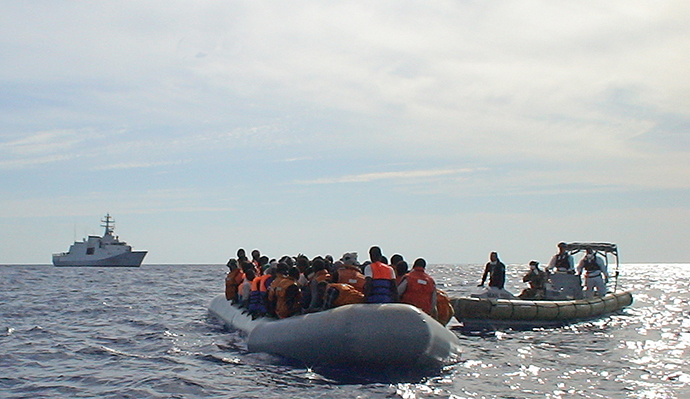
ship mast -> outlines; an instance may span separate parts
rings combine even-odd
[[[111,217],[108,212],[102,221],[101,219],[102,225],[100,226],[105,228],[105,231],[104,236],[108,235],[109,234],[113,235],[112,234],[114,230],[114,221],[112,217]]]

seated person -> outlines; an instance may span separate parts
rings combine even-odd
[[[545,289],[547,278],[547,273],[539,268],[539,262],[533,260],[529,263],[530,267],[530,271],[523,277],[523,282],[529,283],[529,288],[524,289],[518,297],[522,299],[543,299],[545,295]]]

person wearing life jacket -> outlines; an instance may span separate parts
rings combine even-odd
[[[608,280],[608,273],[606,264],[601,257],[596,254],[592,248],[586,248],[586,253],[579,263],[577,269],[577,274],[580,275],[585,271],[585,290],[584,294],[586,298],[590,298],[595,295],[594,290],[597,296],[602,297],[606,295],[606,283]]]
[[[572,255],[569,254],[566,249],[566,243],[561,241],[558,245],[559,252],[552,257],[546,269],[547,272],[554,271],[556,272],[574,274],[575,272],[574,261]]]
[[[505,264],[502,263],[498,257],[497,251],[496,253],[495,251],[490,253],[490,261],[486,264],[484,272],[480,283],[477,287],[483,287],[486,280],[487,276],[489,276],[489,287],[495,287],[503,290],[505,283]]]
[[[299,300],[300,292],[296,282],[299,277],[299,272],[297,268],[289,268],[286,263],[280,262],[276,268],[277,272],[277,276],[270,286],[268,295],[269,303],[275,314],[279,318],[286,318],[301,312],[301,305]]]
[[[244,279],[244,274],[238,265],[236,259],[230,259],[227,264],[229,271],[226,276],[225,281],[225,292],[226,300],[235,302],[238,298],[238,289],[240,285]]]
[[[407,262],[403,260],[399,260],[394,266],[395,266],[396,276],[396,285],[399,287],[402,282],[405,278],[406,275],[409,271],[409,266]]]
[[[357,253],[347,253],[340,259],[340,263],[333,276],[333,281],[336,283],[344,283],[349,284],[362,293],[364,292],[365,277],[362,273],[357,261]]]
[[[312,272],[310,277],[308,286],[310,291],[311,299],[307,311],[316,311],[321,309],[323,305],[323,299],[327,286],[331,281],[331,276],[326,267],[326,262],[320,256],[312,260]]]
[[[248,308],[249,304],[249,300],[251,295],[251,288],[253,280],[255,280],[255,275],[254,268],[252,264],[248,262],[243,262],[242,267],[244,278],[239,288],[238,299],[238,306]]]
[[[254,318],[264,316],[267,312],[267,308],[266,304],[267,298],[267,291],[265,287],[265,283],[270,274],[256,276],[252,281],[247,308]]]
[[[340,306],[351,304],[364,303],[364,294],[348,283],[331,283],[326,286],[326,291],[324,295],[323,306],[323,310],[334,308]]]
[[[372,246],[369,251],[371,263],[365,266],[364,270],[365,282],[364,290],[365,300],[368,303],[386,303],[397,302],[398,298],[398,293],[394,270],[388,265],[382,262],[383,257],[381,250],[378,246]]]
[[[439,323],[443,325],[447,325],[454,315],[454,309],[450,299],[447,294],[443,291],[437,288],[437,305],[436,307],[437,311],[437,315],[435,318]]]
[[[414,305],[433,317],[437,318],[437,294],[435,280],[425,272],[426,262],[423,258],[417,258],[414,263],[412,270],[406,274],[405,278],[398,287],[398,293],[400,297],[400,302]]]

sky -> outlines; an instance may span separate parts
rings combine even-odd
[[[224,264],[238,248],[257,249],[272,257],[302,253],[312,256],[357,251],[363,261],[370,246],[380,245],[385,255],[400,253],[409,261],[421,256],[431,263],[485,263],[493,250],[507,263],[548,262],[559,241],[601,241],[618,243],[622,262],[690,262],[690,3],[683,1],[423,1],[128,1],[108,2],[0,0],[0,227],[0,264],[47,264],[75,240],[102,232],[100,220],[108,212],[116,220],[116,234],[136,249],[149,251],[144,264]]]

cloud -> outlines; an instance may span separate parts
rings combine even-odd
[[[350,175],[332,178],[326,178],[304,181],[300,181],[297,183],[306,185],[313,184],[332,184],[355,183],[365,183],[380,180],[401,180],[420,179],[434,177],[455,175],[472,173],[473,169],[441,169],[437,170],[421,170],[390,172],[384,172],[370,173],[355,175]]]

